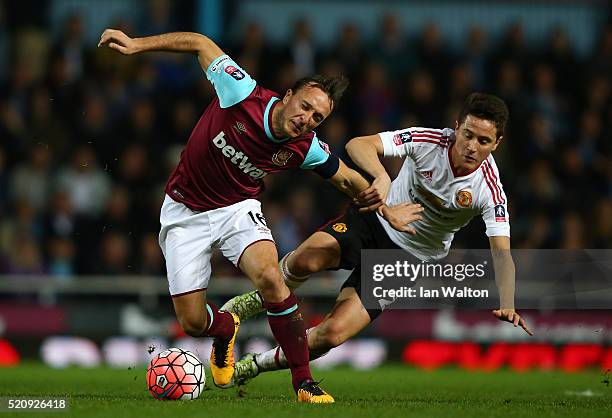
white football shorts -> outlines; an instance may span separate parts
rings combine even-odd
[[[160,218],[161,228],[159,236],[159,243],[165,258],[170,292],[173,297],[206,289],[211,275],[211,256],[214,249],[219,249],[225,257],[237,266],[245,249],[255,242],[266,240],[275,242],[262,214],[261,203],[254,199],[248,199],[229,206],[202,212],[195,212],[166,195],[161,209]]]

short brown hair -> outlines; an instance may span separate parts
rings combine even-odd
[[[306,87],[314,87],[318,88],[327,94],[330,99],[332,105],[332,109],[336,107],[342,96],[349,84],[349,81],[343,76],[329,78],[318,74],[306,77],[305,77],[296,81],[292,88],[294,93],[300,89]]]
[[[460,111],[458,118],[459,126],[463,123],[469,114],[476,117],[494,122],[497,131],[496,134],[497,138],[503,136],[509,116],[509,111],[504,101],[498,97],[493,95],[482,93],[472,93],[466,99]]]

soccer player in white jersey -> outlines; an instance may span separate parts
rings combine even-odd
[[[319,325],[309,330],[308,339],[311,360],[320,356],[358,333],[380,314],[382,310],[366,310],[361,302],[360,249],[403,249],[420,261],[434,261],[447,256],[455,233],[477,215],[483,217],[493,256],[496,281],[500,295],[500,308],[492,312],[497,318],[521,327],[531,336],[530,329],[514,308],[515,267],[510,254],[510,231],[507,201],[492,153],[500,144],[508,117],[508,109],[500,98],[476,92],[467,98],[458,116],[455,129],[410,128],[352,139],[345,147],[356,164],[374,178],[372,186],[363,192],[363,197],[379,193],[387,204],[378,210],[384,209],[387,222],[383,222],[379,213],[352,208],[339,219],[333,221],[310,237],[293,252],[281,259],[281,270],[289,287],[294,288],[304,283],[311,274],[328,269],[355,269],[343,286],[332,310]],[[262,372],[286,367],[286,358],[279,347],[265,353],[248,355],[236,365],[235,379],[240,381]],[[230,300],[224,307],[245,319],[261,311],[261,303],[256,291]],[[406,159],[397,178],[392,182],[378,157]]]

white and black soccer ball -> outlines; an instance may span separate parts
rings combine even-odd
[[[192,352],[176,348],[170,348],[163,351],[153,358],[147,369],[147,385],[150,392],[154,398],[161,400],[193,400],[198,398],[204,389],[205,385],[205,370],[203,365],[197,356]]]

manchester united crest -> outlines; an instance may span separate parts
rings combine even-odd
[[[347,230],[348,229],[346,224],[344,223],[335,223],[332,227],[332,228],[335,232],[342,233],[346,232]]]
[[[466,190],[462,190],[457,193],[456,197],[456,201],[458,205],[462,207],[467,208],[471,207],[472,203],[472,196],[470,192]]]
[[[293,156],[293,152],[283,148],[277,151],[272,157],[272,161],[275,165],[280,166],[284,166],[286,165],[288,160]]]

